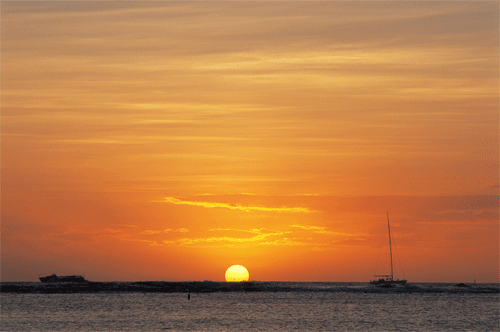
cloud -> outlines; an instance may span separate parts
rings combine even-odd
[[[323,234],[335,235],[350,236],[354,236],[351,234],[344,233],[331,231],[326,230],[326,227],[317,226],[305,225],[290,225],[288,226],[307,230],[311,230],[314,232],[312,233]],[[359,235],[358,233],[357,236]]]
[[[251,206],[233,205],[226,203],[215,202],[195,201],[185,201],[172,197],[165,197],[164,202],[179,205],[188,205],[209,208],[225,208],[233,210],[252,211],[277,212],[314,212],[308,208],[298,207],[275,207],[255,206]]]
[[[189,229],[185,228],[178,228],[174,230],[172,229],[166,229],[165,228],[164,233],[174,232],[183,233],[189,232]]]
[[[302,242],[298,241],[294,239],[286,238],[282,238],[284,239],[280,239],[273,241],[269,241],[261,243],[263,245],[279,245],[284,246],[282,245],[291,246],[299,246],[310,245],[310,243]]]
[[[161,241],[161,244],[154,243],[155,245],[174,246],[188,246],[211,247],[220,247],[249,244],[255,245],[276,246],[307,246],[316,250],[324,250],[329,249],[332,245],[331,239],[326,240],[312,237],[291,237],[292,231],[283,231],[271,230],[263,228],[257,229],[214,228],[208,230],[214,232],[234,232],[230,235],[192,238],[182,238],[178,239]],[[329,231],[325,230],[325,227],[306,225],[289,225],[289,226],[306,230],[311,230],[317,234],[339,235],[351,238],[355,235]],[[238,236],[235,232],[241,232],[255,234],[254,236],[248,237]]]
[[[217,229],[211,229],[208,231],[217,231],[232,232],[237,231],[251,233],[256,235],[249,237],[227,236],[215,236],[203,238],[184,238],[173,240],[165,240],[161,242],[165,245],[182,246],[224,246],[228,245],[249,243],[264,244],[280,243],[288,238],[273,240],[269,240],[269,238],[282,236],[290,232],[273,231],[266,233],[262,233],[262,229],[241,230],[237,229],[225,229],[219,228]]]
[[[264,228],[256,229],[244,230],[240,229],[226,228],[217,228],[213,229],[209,229],[209,231],[232,231],[247,232],[251,233],[260,234]]]
[[[312,226],[308,225],[289,225],[290,227],[294,227],[309,230],[323,230],[327,227]]]

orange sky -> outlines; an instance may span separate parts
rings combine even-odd
[[[248,268],[251,280],[320,281],[369,281],[374,274],[389,273],[386,210],[390,213],[392,234],[396,244],[395,274],[412,282],[499,282],[499,2],[209,2],[1,2],[1,145],[2,281],[35,281],[44,274],[83,274],[95,281],[162,280],[223,280],[227,268],[236,263]]]

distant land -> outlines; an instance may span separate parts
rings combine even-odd
[[[496,284],[432,283],[411,283],[406,285],[387,288],[376,287],[366,282],[267,282],[260,281],[242,282],[187,281],[181,282],[153,281],[141,281],[139,282],[95,282],[73,283],[9,282],[2,282],[0,290],[3,293],[61,293],[132,292],[155,293],[201,293],[224,292],[322,292],[391,293],[500,293],[500,284]]]

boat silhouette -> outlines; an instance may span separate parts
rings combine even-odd
[[[44,283],[57,282],[88,282],[83,276],[79,275],[59,276],[55,275],[57,274],[53,274],[48,276],[43,277],[39,277],[40,281]]]
[[[408,281],[404,279],[400,280],[401,279],[394,280],[393,268],[392,253],[392,245],[390,231],[389,214],[387,210],[387,212],[388,231],[389,237],[390,257],[391,267],[391,274],[389,275],[374,275],[380,279],[376,280],[371,280],[370,283],[371,284],[381,287],[391,287],[395,285],[405,285]]]

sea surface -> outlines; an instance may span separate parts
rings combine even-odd
[[[365,283],[303,283],[281,282],[254,282],[230,284],[222,282],[131,282],[73,284],[55,284],[2,282],[1,287],[1,331],[236,331],[409,331],[500,331],[500,290],[498,284],[462,284],[412,283],[391,288],[381,288]]]

